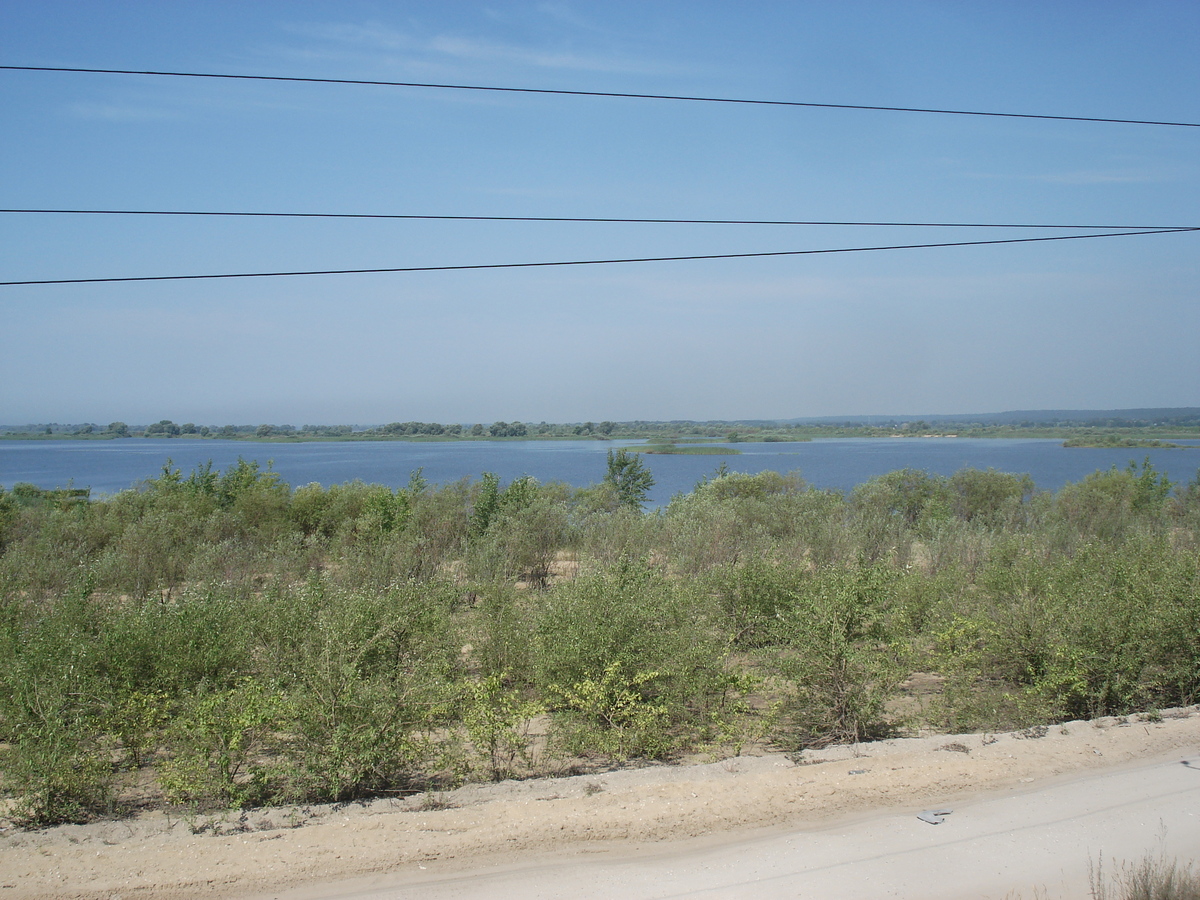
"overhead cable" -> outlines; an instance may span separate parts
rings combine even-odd
[[[1193,226],[1163,225],[1124,225],[1017,223],[856,221],[653,218],[530,216],[344,213],[244,211],[69,209],[12,208],[0,210],[0,214],[54,214],[77,215],[286,218],[464,221],[579,223],[660,224],[800,226],[928,227],[933,228],[1002,228],[1006,229],[1151,230],[1159,231],[1186,230]]]
[[[450,90],[674,101],[789,107],[836,109],[1029,119],[1200,128],[1200,123],[1170,121],[951,109],[889,106],[683,95],[478,85],[447,83],[404,82],[394,81],[219,73],[67,67],[0,65],[0,70],[42,72],[152,76],[349,85],[358,85]]]
[[[745,253],[531,262],[372,268],[329,270],[287,271],[178,275],[140,276],[8,281],[0,282],[1,286],[146,282],[332,275],[373,274],[558,267],[596,265],[798,256],[844,253],[1043,242],[1200,231],[1200,228],[1172,228],[1133,232],[1127,231],[1109,233],[915,244]]]

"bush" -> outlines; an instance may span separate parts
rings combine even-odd
[[[160,766],[160,780],[168,802],[205,806],[224,806],[241,807],[259,805],[271,798],[268,770],[260,761],[273,736],[284,720],[284,699],[278,692],[259,682],[245,678],[232,689],[193,696],[172,724],[170,741],[174,754]]]
[[[102,747],[95,742],[95,729],[87,721],[58,726],[42,724],[22,728],[0,756],[8,780],[18,795],[12,814],[15,820],[29,826],[41,827],[66,823],[82,823],[112,810],[113,767]]]
[[[547,690],[555,702],[558,716],[558,742],[561,749],[570,754],[588,756],[601,755],[622,763],[632,756],[650,759],[665,758],[677,747],[671,732],[670,709],[655,697],[659,689],[654,683],[663,676],[659,671],[627,670],[621,660],[617,660],[607,665],[602,673],[565,686],[551,684]]]
[[[532,719],[545,711],[541,703],[522,698],[520,691],[508,683],[505,674],[489,675],[471,684],[464,701],[461,719],[478,757],[482,757],[489,776],[494,782],[513,775],[515,763],[519,758],[527,767],[532,762],[529,744],[529,731]]]
[[[544,587],[557,553],[571,541],[570,513],[566,501],[567,493],[564,485],[541,485],[533,478],[525,477],[514,480],[501,492],[497,475],[485,473],[474,502],[470,523],[468,567],[474,577],[486,580],[522,579],[536,587]]]
[[[283,764],[281,794],[288,799],[320,801],[345,800],[408,785],[435,751],[430,735],[450,722],[461,676],[450,614],[454,590],[447,585],[406,583],[381,592],[361,592],[331,587],[318,577],[299,590],[283,592],[271,601],[265,631],[270,641],[264,649],[273,663],[267,673],[286,690],[289,740],[279,745]]]
[[[1033,493],[1026,477],[964,469],[947,480],[908,470],[876,479],[850,494],[812,490],[796,475],[720,473],[651,515],[622,504],[612,483],[580,491],[520,478],[502,490],[495,476],[434,488],[416,472],[402,490],[359,483],[288,491],[269,470],[243,460],[222,474],[205,465],[186,478],[169,466],[138,489],[93,502],[75,492],[20,486],[0,495],[0,769],[29,824],[82,820],[116,808],[125,769],[150,766],[173,800],[198,805],[347,799],[454,780],[472,772],[495,779],[536,769],[528,728],[537,710],[547,711],[553,750],[610,762],[738,746],[768,732],[788,747],[868,739],[890,731],[888,705],[899,679],[917,668],[946,676],[935,719],[948,728],[990,728],[1187,704],[1200,700],[1200,479],[1170,495],[1171,484],[1147,464],[1096,474],[1053,495]],[[552,563],[566,550],[577,556],[581,575],[550,579]]]
[[[535,678],[545,697],[552,698],[552,723],[563,746],[571,752],[590,751],[597,754],[661,758],[694,746],[711,736],[725,710],[728,694],[738,681],[726,670],[727,646],[713,623],[711,600],[700,592],[681,585],[642,561],[626,560],[613,567],[551,588],[542,594],[536,615]]]
[[[1165,476],[1156,472],[1147,457],[1140,469],[1132,461],[1124,471],[1113,467],[1106,472],[1096,472],[1078,483],[1065,486],[1055,498],[1055,512],[1071,533],[1108,542],[1122,540],[1137,527],[1151,528],[1162,523],[1172,486]]]
[[[1165,537],[1146,536],[1117,545],[1087,544],[1074,557],[1046,559],[1016,547],[1008,557],[998,557],[980,578],[979,608],[960,616],[954,638],[943,636],[943,651],[949,654],[947,665],[974,685],[998,678],[1019,693],[1025,719],[1072,719],[1124,713],[1156,706],[1189,705],[1200,695],[1200,639],[1200,561],[1174,553]]]
[[[663,520],[666,536],[665,547],[668,557],[683,571],[698,573],[721,567],[731,566],[769,552],[771,541],[768,531],[748,514],[753,501],[724,500],[714,493],[704,491],[672,499]]]
[[[1030,475],[1013,475],[990,469],[983,471],[968,468],[957,471],[949,480],[949,487],[953,496],[952,503],[955,514],[966,521],[979,521],[992,528],[1014,523],[1023,503],[1031,497],[1034,491],[1034,484]]]
[[[799,594],[805,581],[805,573],[795,567],[773,559],[753,558],[744,565],[728,565],[713,573],[712,586],[719,602],[730,643],[739,648],[755,648],[779,643],[786,639],[784,622],[799,603]]]
[[[776,668],[792,690],[783,711],[786,729],[780,740],[794,747],[856,742],[881,737],[891,729],[885,714],[885,704],[905,674],[906,636],[897,629],[898,620],[891,610],[897,577],[882,568],[874,567],[848,570],[831,570],[807,577],[797,592],[795,604],[783,615],[784,650],[772,656]]]
[[[2,485],[0,485],[0,552],[4,549],[13,535],[16,523],[19,516],[19,507],[16,500],[11,493],[5,491]]]
[[[3,631],[0,636],[0,740],[8,744],[1,756],[8,786],[17,794],[16,817],[37,826],[82,821],[107,810],[113,782],[113,766],[101,741],[102,687],[97,671],[103,660],[96,643],[103,621],[90,597],[90,580],[85,577],[68,596],[48,608],[8,606],[4,610]]]

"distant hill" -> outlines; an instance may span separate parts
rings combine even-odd
[[[778,421],[786,424],[817,425],[840,425],[845,424],[883,426],[918,421],[940,424],[1017,425],[1136,426],[1163,425],[1200,425],[1200,407],[1150,408],[1099,410],[1022,410],[993,413],[900,416],[896,415],[803,417]]]

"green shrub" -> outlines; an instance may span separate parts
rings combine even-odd
[[[1098,473],[1053,495],[1033,492],[1027,477],[966,470],[946,479],[911,471],[892,473],[843,495],[809,489],[797,475],[719,473],[649,515],[622,503],[612,483],[580,491],[520,478],[501,491],[497,477],[431,488],[417,471],[401,491],[362,483],[288,490],[270,470],[242,460],[223,473],[202,465],[185,478],[171,466],[136,489],[103,500],[25,485],[0,494],[0,773],[29,824],[82,820],[112,810],[122,769],[151,766],[173,800],[198,805],[347,799],[454,780],[472,771],[494,779],[532,770],[530,719],[544,708],[554,751],[612,761],[736,747],[767,732],[789,748],[883,735],[894,725],[887,711],[898,680],[916,668],[944,675],[944,689],[930,716],[944,728],[989,728],[1188,704],[1200,698],[1200,480],[1177,490],[1148,464]],[[566,550],[576,557],[581,575],[551,579],[552,563]]]
[[[36,826],[83,821],[107,809],[113,782],[113,767],[102,741],[103,687],[97,671],[101,659],[96,642],[104,622],[90,596],[91,580],[85,576],[65,598],[47,606],[5,606],[0,643],[0,740],[8,744],[0,758],[8,786],[17,796],[16,817]]]
[[[536,684],[552,702],[552,725],[575,751],[592,739],[594,752],[607,755],[615,745],[622,755],[659,757],[682,751],[710,738],[738,681],[727,669],[728,646],[715,617],[711,598],[693,585],[681,585],[644,561],[626,560],[615,566],[550,588],[539,597],[534,636]],[[629,710],[633,720],[620,719],[613,710]],[[617,734],[607,735],[617,721],[622,722]]]
[[[293,520],[306,536],[318,535],[325,538],[332,538],[340,534],[348,538],[354,527],[354,523],[363,516],[368,499],[373,494],[373,488],[358,480],[344,484],[332,485],[327,489],[316,483],[309,484],[296,489],[292,495],[291,514]]]
[[[531,764],[529,733],[532,719],[545,711],[541,703],[522,698],[520,691],[506,683],[505,674],[489,675],[471,683],[462,708],[462,721],[477,756],[482,757],[490,779],[498,781],[513,774],[516,761],[520,760],[527,766]]]
[[[617,660],[608,664],[602,673],[565,686],[553,684],[547,688],[555,703],[558,720],[557,740],[560,749],[570,754],[586,756],[601,755],[622,763],[631,757],[654,759],[668,756],[677,747],[671,732],[670,710],[666,704],[655,699],[660,689],[653,683],[663,675],[656,671],[625,671],[623,661]]]
[[[272,679],[287,688],[289,740],[281,748],[285,770],[281,790],[289,799],[324,801],[348,799],[408,785],[437,751],[431,736],[451,722],[461,674],[450,612],[457,593],[449,584],[408,582],[380,592],[353,591],[332,587],[316,577],[301,589],[283,591],[270,601],[264,632]]]
[[[660,515],[652,514],[648,515],[617,505],[612,512],[591,509],[581,497],[582,491],[574,495],[573,531],[577,536],[580,558],[594,560],[601,566],[617,565],[622,559],[648,557],[659,542]]]
[[[976,610],[962,614],[955,634],[972,633],[969,643],[959,637],[942,641],[949,667],[974,684],[998,680],[1018,694],[1027,719],[1069,719],[1128,713],[1138,709],[1191,704],[1200,693],[1200,639],[1200,565],[1194,557],[1174,553],[1167,538],[1149,535],[1117,544],[1083,544],[1074,556],[1046,559],[1025,549],[1010,556],[998,556],[981,578]]]
[[[14,536],[15,526],[19,517],[20,511],[17,501],[11,493],[5,491],[2,485],[0,485],[0,551],[3,551],[5,547]]]
[[[1014,475],[990,469],[984,471],[968,468],[957,471],[949,480],[949,487],[953,497],[952,504],[955,514],[966,521],[978,521],[993,528],[1019,521],[1019,513],[1023,504],[1033,495],[1035,487],[1030,475]]]
[[[160,783],[169,802],[205,806],[255,806],[271,798],[268,769],[260,761],[266,751],[270,750],[272,737],[284,722],[285,700],[279,692],[260,682],[245,678],[231,689],[193,696],[172,723],[170,744],[174,754],[159,766]]]
[[[96,740],[98,730],[92,723],[81,721],[58,726],[42,723],[26,725],[18,729],[9,746],[0,753],[6,778],[18,797],[12,815],[15,820],[30,826],[41,827],[66,823],[81,823],[112,810],[113,766],[104,749]]]
[[[168,695],[162,691],[145,692],[140,690],[132,690],[117,697],[109,709],[107,719],[103,726],[104,731],[116,737],[127,759],[127,765],[135,769],[142,767],[148,760],[148,756],[164,742],[166,726],[171,722],[172,704]]]
[[[514,509],[503,509],[495,514],[491,528],[473,542],[468,558],[471,573],[477,578],[499,580],[521,579],[536,587],[545,587],[552,565],[561,549],[569,544],[571,532],[569,512],[565,503],[544,496]]]
[[[119,696],[130,691],[152,692],[162,691],[172,698],[185,696],[196,690],[228,689],[240,678],[254,674],[255,634],[261,612],[254,604],[243,602],[235,590],[226,585],[214,584],[187,590],[172,602],[125,603],[106,607],[106,624],[96,643],[109,696]]]
[[[797,605],[799,593],[805,581],[805,571],[775,559],[756,557],[741,565],[728,565],[713,572],[712,585],[723,614],[723,623],[733,645],[742,648],[753,648],[777,643],[784,639],[781,633],[785,619]]]
[[[798,590],[795,604],[784,615],[780,628],[785,641],[783,650],[771,653],[774,666],[791,688],[784,708],[782,742],[798,747],[861,741],[885,735],[891,727],[886,715],[886,703],[907,672],[905,665],[908,643],[893,609],[896,583],[895,575],[879,567],[844,570],[829,570],[809,576]]]
[[[1172,486],[1165,476],[1156,472],[1147,457],[1140,469],[1132,461],[1124,471],[1113,466],[1109,471],[1090,474],[1081,482],[1065,486],[1055,497],[1055,512],[1070,534],[1108,542],[1121,540],[1137,528],[1151,528],[1162,524]]]
[[[720,567],[733,566],[768,552],[772,543],[768,529],[748,514],[754,502],[724,498],[706,489],[724,479],[717,479],[700,492],[674,498],[662,519],[665,535],[665,551],[674,566],[689,573],[701,573]]]
[[[540,605],[539,599],[508,584],[490,583],[479,587],[474,607],[463,619],[470,648],[470,663],[484,676],[505,675],[509,681],[531,685],[534,681],[535,643],[530,639],[536,628],[537,609]]]

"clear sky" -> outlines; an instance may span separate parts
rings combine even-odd
[[[1200,232],[1062,242],[790,257],[557,268],[0,288],[0,422],[357,423],[747,418],[1200,405]],[[0,207],[1200,226],[1200,128],[1190,128],[383,87],[0,71]],[[150,69],[713,96],[1200,122],[1200,5],[1192,0],[1012,2],[365,2],[111,2],[0,0],[0,65]],[[1002,230],[113,217],[0,214],[0,281],[493,263],[794,250],[1030,236]]]

